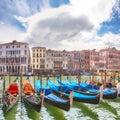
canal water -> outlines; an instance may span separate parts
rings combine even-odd
[[[62,110],[56,107],[46,103],[45,102],[39,114],[38,112],[37,112],[33,109],[28,106],[25,106],[25,104],[23,102],[19,101],[14,108],[7,113],[3,113],[2,109],[1,109],[0,110],[0,120],[108,120],[106,119],[113,120],[120,120],[120,102],[107,101],[105,99],[104,103],[107,102],[107,103],[109,106],[109,108],[102,106],[102,103],[98,104],[100,105],[83,104],[85,103],[74,102],[73,106],[71,108],[68,112]],[[111,108],[113,109],[112,111],[110,110]],[[3,108],[2,107],[1,105],[0,108]],[[119,100],[120,101],[120,98],[118,98]]]
[[[0,120],[108,120],[106,119],[113,120],[120,120],[120,98],[116,98],[118,99],[110,100],[104,100],[97,105],[88,104],[84,103],[77,102],[73,102],[73,104],[70,110],[66,112],[66,111],[60,109],[54,106],[44,102],[44,103],[40,112],[39,113],[35,111],[31,108],[28,106],[26,106],[20,99],[19,101],[14,108],[7,113],[3,113],[2,108],[2,104],[0,104]],[[85,77],[85,79],[83,79],[83,81],[87,79],[89,79]],[[31,79],[32,85],[33,83],[33,81]],[[7,85],[9,80],[8,80],[6,84]],[[11,81],[13,79],[12,77]],[[53,78],[52,78],[53,80],[55,79]],[[44,79],[43,80],[45,83]],[[6,79],[8,79],[7,77]],[[34,78],[30,78],[32,79]]]

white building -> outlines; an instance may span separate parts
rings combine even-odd
[[[24,74],[28,73],[28,71],[30,63],[30,52],[28,43],[23,42],[19,42],[15,40],[12,41],[12,42],[0,44],[0,73],[3,73],[4,72],[8,74],[19,74],[21,69],[23,71],[23,75]]]

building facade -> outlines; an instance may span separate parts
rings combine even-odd
[[[12,41],[12,42],[0,44],[0,74],[6,73],[9,74],[19,74],[21,69],[23,72],[23,74],[29,74],[27,73],[31,70],[32,72],[41,70],[43,71],[47,71],[59,74],[61,69],[63,73],[68,73],[71,71],[76,74],[79,72],[77,71],[81,71],[81,73],[91,73],[93,70],[97,72],[98,71],[102,71],[106,70],[111,71],[119,71],[120,69],[120,50],[118,50],[115,48],[108,48],[102,49],[99,51],[94,50],[96,49],[91,50],[71,51],[67,51],[65,50],[61,51],[48,49],[47,51],[45,47],[32,47],[32,54],[30,54],[30,51],[28,43],[23,42],[19,42],[15,40]]]
[[[68,55],[69,55],[67,51],[63,50],[63,51],[50,50],[50,49],[46,51],[46,67],[45,68],[49,71],[54,72],[52,73],[58,74],[61,69],[63,71],[61,72],[66,72],[68,69]]]
[[[103,59],[104,64],[104,68],[110,71],[119,71],[120,69],[120,50],[118,50],[115,48],[108,48],[100,50],[100,52],[101,56],[105,59]]]
[[[81,58],[81,69],[82,69],[84,73],[89,73],[90,71],[90,50],[81,50],[83,51],[79,51],[83,54],[84,57]]]
[[[0,73],[4,73],[4,72],[8,74],[19,74],[20,72],[21,69],[23,74],[27,74],[29,70],[30,62],[30,52],[28,43],[23,42],[19,42],[15,40],[12,41],[12,42],[0,44]]]
[[[50,49],[46,50],[46,48],[40,47],[34,47],[36,48],[32,48],[32,63],[33,69],[43,69],[47,71],[49,71],[49,73],[59,73],[61,68],[63,73],[69,73],[70,71],[74,74],[78,74],[79,71],[84,74],[89,73],[93,74],[93,72],[99,72],[107,69],[112,70],[119,70],[120,68],[120,63],[119,65],[120,57],[120,50],[114,49],[116,48],[111,48],[103,49],[99,51],[94,50],[96,49],[90,50],[73,51],[69,51],[63,50],[64,51],[52,50]]]
[[[90,51],[90,70],[93,71],[91,70],[95,70],[99,69],[100,65],[100,56],[99,51],[96,51],[96,49],[94,49]]]
[[[76,51],[72,52],[74,53],[74,63],[73,61],[74,67],[74,72],[75,70],[77,74],[79,70],[81,73],[86,73],[90,72],[90,50],[82,50],[80,51]]]
[[[39,70],[45,70],[45,64],[46,52],[46,48],[44,47],[32,47],[32,71],[35,72],[39,72]]]

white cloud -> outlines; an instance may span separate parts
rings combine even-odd
[[[116,0],[115,8],[115,12],[116,10],[119,14],[119,18],[120,16],[120,0]]]
[[[106,34],[102,37],[101,38],[104,43],[106,46],[107,47],[115,47],[119,49],[120,49],[120,34],[114,35],[116,34],[109,33],[107,34]]]
[[[120,49],[120,34],[116,34],[118,35],[111,33],[107,33],[102,36],[102,37],[97,35],[95,32],[90,32],[92,33],[88,32],[89,33],[84,32],[84,33],[79,34],[79,36],[74,37],[74,40],[73,38],[70,42],[70,40],[66,40],[62,41],[62,47],[60,48],[65,49],[65,47],[68,48],[68,50],[74,50],[78,49],[76,50],[85,49],[94,49],[94,48],[98,50],[103,49],[101,48],[112,47],[117,47],[115,48]],[[66,46],[67,44],[67,47]]]
[[[111,20],[112,16],[113,9],[112,9],[116,2],[116,0],[70,0],[70,4],[68,5],[64,5],[58,8],[50,8],[49,4],[49,0],[47,0],[47,3],[43,2],[43,7],[42,11],[35,14],[29,17],[27,17],[15,16],[15,18],[21,22],[26,28],[26,33],[23,35],[20,31],[20,36],[19,38],[23,39],[27,42],[31,44],[31,46],[42,46],[53,49],[66,49],[71,50],[88,49],[97,48],[95,49],[100,49],[106,46],[107,45],[117,46],[117,44],[112,44],[115,37],[118,41],[119,35],[115,35],[111,33],[107,34],[106,34],[102,37],[98,36],[97,31],[98,30],[100,29],[101,25],[104,21],[108,21]],[[10,25],[10,29],[14,29],[13,30],[13,32],[8,29],[7,32],[12,35],[10,38],[15,37],[15,36],[11,34],[15,33],[16,37],[19,35],[19,31],[14,28],[12,28]],[[24,3],[23,8],[25,7],[27,12],[31,11],[26,6]],[[111,42],[107,42],[109,41],[109,37],[111,38]],[[18,7],[18,9],[22,9],[20,8]],[[25,11],[21,11],[21,13],[23,12]]]
[[[73,5],[72,14],[75,15],[83,15],[88,16],[88,17],[90,20],[91,21],[94,23],[96,29],[99,29],[101,23],[105,21],[107,21],[111,19],[112,8],[114,5],[116,1],[116,0],[93,0],[87,1],[89,0],[71,0],[71,4]]]
[[[2,23],[1,25],[0,23],[0,41],[1,43],[6,42],[12,42],[10,41],[15,40],[22,41],[23,39],[23,33],[16,28],[10,25]]]

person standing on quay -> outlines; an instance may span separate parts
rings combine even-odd
[[[100,84],[99,90],[100,94],[100,100],[103,100],[103,93],[104,85],[102,83],[98,83]]]
[[[118,94],[119,97],[120,95],[120,80],[118,80],[118,82],[116,86]]]

